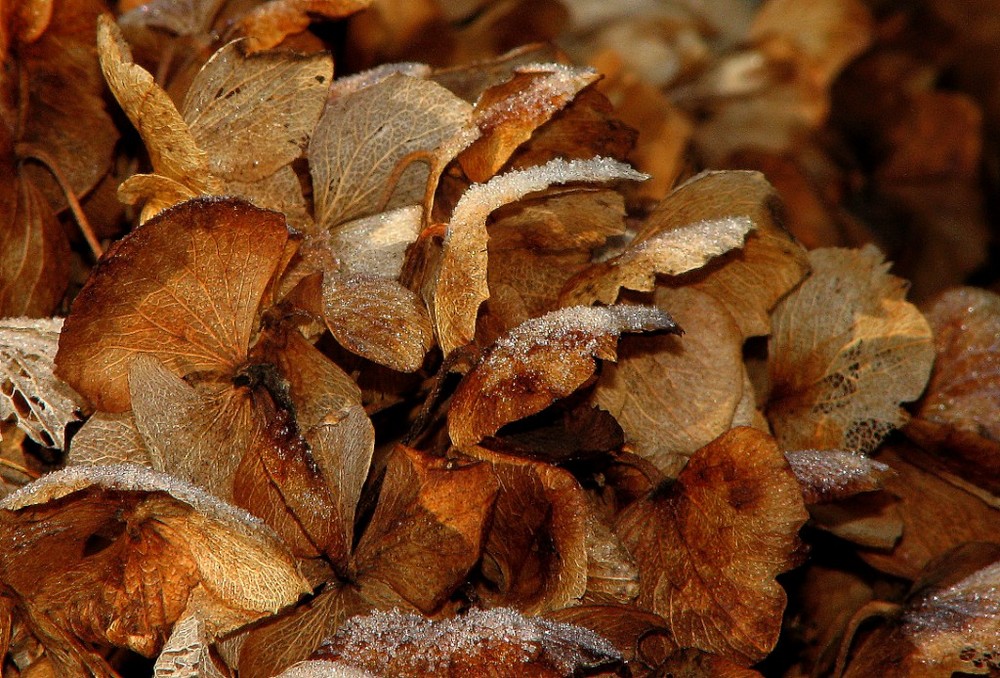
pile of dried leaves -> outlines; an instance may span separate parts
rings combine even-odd
[[[32,0],[0,4],[0,318],[0,633],[4,676],[204,676],[769,675],[928,676],[1000,673],[1000,296],[971,282],[989,282],[989,225],[983,189],[1000,176],[993,136],[1000,124],[999,25],[987,2],[930,0],[913,7],[856,0],[727,0],[697,12],[684,2],[509,1],[261,0]],[[887,251],[916,284],[890,273]]]

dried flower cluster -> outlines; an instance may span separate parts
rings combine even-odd
[[[965,197],[981,177],[982,139],[954,129],[934,151],[908,137],[913,130],[943,131],[942,115],[988,113],[965,95],[911,87],[872,109],[903,112],[879,128],[847,90],[873,73],[886,79],[913,64],[912,14],[841,0],[725,2],[699,16],[683,2],[621,8],[582,0],[501,3],[367,0],[131,0],[33,0],[0,6],[0,164],[0,477],[0,637],[4,675],[247,677],[586,675],[940,675],[1000,672],[1000,417],[1000,296],[982,287],[951,287],[985,261],[985,239],[966,235],[955,272],[917,277],[920,311],[876,244],[891,250],[892,231],[847,212],[851,174],[921,218],[930,243],[953,237],[929,206],[951,191]],[[874,157],[843,161],[851,133],[870,136]],[[929,243],[897,248],[909,265],[931,261]],[[926,4],[939,22],[955,19],[934,1]]]

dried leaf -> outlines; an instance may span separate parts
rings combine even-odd
[[[468,125],[472,107],[437,84],[427,80],[400,74],[392,74],[366,87],[338,96],[329,102],[313,133],[308,150],[315,194],[315,217],[320,228],[329,229],[338,224],[377,213],[387,208],[419,203],[423,200],[428,174],[426,159],[409,165],[398,178],[392,176],[412,154],[433,154]]]
[[[480,557],[487,525],[498,487],[488,465],[474,460],[458,460],[433,457],[408,448],[397,447],[391,456],[375,512],[355,550],[353,567],[363,592],[370,586],[388,586],[406,601],[427,614],[437,611],[448,596],[461,584]]]
[[[102,70],[108,85],[126,114],[142,138],[154,171],[187,187],[197,194],[221,193],[222,183],[211,174],[208,154],[197,145],[188,126],[167,94],[155,81],[150,73],[133,62],[131,51],[114,21],[109,15],[100,15],[98,22],[98,48]]]
[[[323,287],[324,317],[328,327],[336,340],[347,349],[377,363],[402,372],[413,372],[420,368],[428,351],[433,347],[433,330],[427,309],[419,296],[392,279],[362,275],[346,277],[334,274],[324,276]]]
[[[536,128],[543,124],[575,97],[578,92],[598,79],[599,75],[593,69],[572,67],[554,63],[515,67],[511,78],[505,82],[491,86],[480,94],[475,103],[473,120],[480,130],[480,137],[459,156],[458,160],[469,179],[476,183],[486,182],[502,168],[516,148],[529,139]]]
[[[806,518],[800,487],[773,438],[754,429],[737,427],[694,454],[676,480],[627,508],[619,517],[616,529],[638,563],[642,580],[638,604],[668,618],[671,632],[679,646],[699,648],[747,666],[770,653],[778,636],[787,596],[773,577],[790,568],[799,530]]]
[[[905,431],[923,446],[943,452],[948,464],[969,480],[994,492],[1000,489],[1000,426],[995,415],[1000,409],[1000,297],[991,292],[975,288],[957,288],[944,293],[929,308],[927,316],[934,333],[936,360],[925,395]]]
[[[599,668],[610,670],[620,667],[621,657],[611,644],[591,631],[568,624],[526,617],[511,609],[499,608],[488,610],[473,609],[463,616],[434,622],[419,616],[377,611],[367,616],[351,618],[317,653],[319,657],[349,664],[383,675],[425,676],[494,675],[509,673],[553,678]]]
[[[151,466],[150,454],[136,425],[132,411],[118,413],[107,413],[99,412],[90,417],[87,421],[73,437],[66,460],[67,465],[104,465],[129,462],[145,466]]]
[[[680,332],[679,328],[666,313],[649,307],[623,305],[604,308],[580,307],[561,309],[523,323],[497,341],[485,352],[481,361],[463,380],[456,391],[448,416],[450,434],[453,444],[460,448],[471,445],[496,432],[504,425],[540,411],[558,399],[570,395],[594,373],[597,359],[614,360],[616,340],[621,333],[656,331]]]
[[[621,288],[643,291],[652,291],[657,274],[675,276],[700,268],[716,257],[743,246],[749,233],[758,228],[774,228],[776,199],[773,189],[759,174],[748,172],[707,172],[694,177],[667,196],[649,216],[626,249],[616,257],[596,264],[572,280],[562,294],[562,304],[614,303]]]
[[[874,449],[889,432],[907,420],[898,404],[918,398],[925,386],[934,359],[929,325],[917,309],[904,300],[906,282],[889,275],[878,250],[870,246],[862,250],[820,249],[809,253],[814,274],[776,307],[773,316],[773,332],[769,345],[769,376],[772,389],[766,412],[781,445],[786,449],[829,448],[866,452]]]
[[[7,318],[0,321],[0,421],[14,416],[18,426],[39,444],[60,449],[65,447],[65,428],[68,423],[79,421],[80,413],[86,408],[82,398],[53,375],[55,357],[59,333],[64,320],[58,318],[31,320],[24,318]]]
[[[670,335],[629,337],[622,341],[617,363],[605,366],[593,394],[593,402],[614,415],[637,454],[651,461],[668,477],[675,477],[691,454],[713,440],[731,427],[743,390],[742,334],[725,308],[708,295],[690,288],[661,288],[653,295],[657,308],[668,309],[686,333],[680,337]]]
[[[129,648],[151,657],[162,647],[172,627],[189,605],[196,604],[213,637],[287,606],[308,589],[290,555],[274,533],[253,517],[174,478],[135,465],[81,466],[54,472],[0,502],[0,541],[5,542],[0,566],[3,579],[30,613],[30,619],[45,618],[77,635],[81,641]]]
[[[239,42],[232,42],[217,50],[193,80],[181,109],[195,145],[207,155],[209,172],[225,181],[253,182],[268,177],[299,156],[319,118],[332,77],[333,65],[330,55],[322,53],[306,56],[283,52],[274,52],[245,56]]]
[[[487,284],[487,243],[489,238],[485,223],[493,211],[532,192],[542,190],[552,185],[573,182],[592,182],[622,179],[640,180],[646,177],[625,164],[614,160],[599,157],[588,160],[553,160],[545,165],[511,172],[495,177],[485,184],[475,185],[465,192],[454,209],[447,229],[429,304],[433,315],[439,343],[445,355],[471,342],[474,336],[476,317],[480,304],[491,296]]]
[[[60,336],[60,350],[56,357],[57,374],[103,411],[118,412],[129,408],[127,376],[131,361],[139,353],[158,356],[175,374],[232,370],[245,361],[264,293],[285,257],[284,250],[289,236],[282,216],[230,198],[192,200],[164,212],[118,242],[97,265],[77,298]]]
[[[0,182],[0,317],[19,316],[46,316],[53,312],[65,293],[69,278],[69,249],[65,235],[45,198],[33,182],[25,177]]]
[[[371,0],[271,0],[260,5],[251,10],[241,20],[240,27],[248,39],[248,52],[258,52],[270,49],[276,46],[289,36],[306,30],[317,16],[329,20],[342,19],[371,5]]]
[[[984,675],[1000,672],[1000,555],[1000,549],[995,545],[969,544],[944,557],[929,574],[931,579],[912,594],[897,623],[877,630],[862,643],[844,673],[845,678],[879,675],[889,678],[930,678],[954,673]]]
[[[153,674],[155,678],[224,678],[224,675],[214,663],[209,649],[213,640],[204,622],[195,613],[184,617],[174,625],[170,635],[155,662]]]
[[[546,618],[587,628],[610,640],[628,662],[634,674],[640,673],[640,669],[652,671],[678,648],[673,641],[666,620],[660,616],[634,606],[604,604],[606,605],[578,605],[547,613]]]
[[[397,278],[401,273],[406,248],[417,239],[422,228],[422,209],[414,205],[354,220],[338,226],[330,235],[329,250],[335,253],[340,263],[339,272],[344,275],[365,275],[388,278]]]
[[[892,469],[883,463],[858,454],[834,450],[800,450],[786,452],[786,457],[792,470],[802,487],[803,498],[806,504],[827,503],[858,494],[882,489],[886,478],[892,475]]]
[[[276,678],[377,678],[376,674],[339,662],[333,662],[321,660],[309,660],[300,662],[290,667],[276,676]]]

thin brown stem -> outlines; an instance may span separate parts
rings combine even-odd
[[[95,258],[100,259],[104,251],[85,214],[68,180],[62,172],[58,164],[46,151],[31,145],[19,145],[18,152],[23,160],[33,160],[44,166],[57,182],[64,195],[76,221]]]

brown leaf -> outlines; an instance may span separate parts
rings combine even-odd
[[[32,320],[21,318],[7,318],[0,321],[0,421],[15,417],[17,425],[39,444],[60,449],[65,447],[65,426],[78,420],[85,407],[81,397],[54,376],[53,372],[59,332],[64,322],[59,318]]]
[[[892,476],[892,469],[883,463],[858,454],[833,450],[799,450],[784,453],[792,470],[802,487],[803,497],[806,504],[827,503],[858,494],[882,489],[886,478]]]
[[[713,298],[695,289],[683,288],[656,290],[654,301],[659,309],[667,309],[685,331],[683,336],[642,336],[625,338],[621,344],[617,363],[605,365],[592,397],[595,403],[615,416],[625,432],[626,440],[634,445],[636,453],[651,461],[668,477],[675,477],[691,454],[730,428],[743,391],[742,335],[729,313]]]
[[[231,199],[196,199],[165,211],[122,239],[99,262],[75,302],[61,334],[56,373],[103,411],[116,412],[128,409],[130,402],[127,380],[130,363],[138,354],[150,354],[162,360],[175,374],[230,371],[245,361],[264,293],[285,257],[284,250],[289,237],[282,215]]]
[[[398,612],[374,612],[367,616],[351,618],[317,653],[318,657],[345,663],[383,675],[430,676],[513,675],[556,678],[599,668],[612,671],[620,666],[621,656],[605,639],[586,629],[541,618],[526,617],[513,610],[501,608],[489,610],[474,609],[462,616],[435,622],[416,615],[405,615]]]
[[[46,316],[53,312],[65,293],[69,278],[69,265],[70,253],[66,238],[48,202],[32,181],[26,178],[10,178],[0,182],[0,317],[21,316]]]
[[[208,154],[198,147],[188,126],[167,94],[155,81],[150,73],[133,62],[131,51],[114,21],[109,15],[100,15],[98,22],[98,35],[97,42],[102,70],[108,85],[126,114],[141,136],[155,172],[186,187],[196,194],[221,193],[222,183],[211,173]]]
[[[195,605],[215,636],[278,610],[308,590],[289,553],[271,530],[249,515],[167,475],[132,465],[76,467],[53,473],[4,499],[0,507],[0,538],[5,544],[0,564],[3,579],[29,612],[29,619],[46,618],[77,635],[81,641],[129,648],[150,657],[156,653],[188,606]]]
[[[616,339],[622,332],[666,331],[675,333],[680,331],[669,315],[655,308],[623,305],[603,308],[579,307],[563,309],[527,321],[502,337],[487,350],[479,364],[466,376],[457,389],[448,414],[449,431],[453,444],[460,448],[471,445],[496,432],[504,425],[540,411],[558,399],[570,395],[594,373],[597,359],[614,360]]]
[[[371,5],[371,0],[272,0],[256,7],[245,15],[240,22],[240,27],[248,40],[247,50],[252,53],[268,50],[276,46],[289,36],[306,30],[316,17],[331,20],[342,19]]]
[[[878,629],[860,645],[843,675],[848,678],[877,675],[893,678],[901,677],[928,678],[956,673],[984,675],[997,673],[1000,667],[1000,547],[994,544],[970,544],[951,552],[927,573],[925,581],[911,596],[898,621],[891,626]]]
[[[1000,408],[1000,298],[990,291],[974,288],[957,288],[944,293],[928,308],[927,317],[934,333],[936,360],[926,392],[905,432],[923,446],[943,452],[947,464],[969,480],[994,492],[1000,489],[1000,426],[995,415]]]
[[[559,158],[545,165],[511,172],[495,177],[485,184],[475,185],[465,192],[453,210],[446,232],[440,259],[429,298],[439,344],[445,355],[471,342],[474,336],[476,317],[480,304],[491,296],[487,284],[487,245],[489,238],[485,223],[493,211],[532,192],[542,190],[552,185],[573,182],[593,182],[623,179],[640,180],[646,177],[623,163],[605,158],[594,158],[587,160],[564,161]]]
[[[599,75],[591,69],[549,63],[515,67],[509,80],[492,86],[481,93],[475,103],[473,118],[481,133],[480,137],[461,153],[458,160],[467,177],[474,183],[485,183],[502,168],[516,148],[529,139],[536,128],[543,124],[575,97],[578,92],[598,79]]]
[[[225,676],[215,664],[212,657],[210,648],[214,639],[206,625],[196,613],[185,616],[175,624],[154,665],[154,675],[184,676],[194,671],[199,678],[225,678]]]
[[[589,571],[587,544],[589,521],[593,519],[592,510],[580,485],[569,472],[548,464],[498,455],[477,447],[475,455],[490,462],[500,489],[485,546],[477,592],[479,599],[491,606],[512,606],[528,614],[537,614],[575,604],[581,600],[587,591]]]
[[[743,245],[748,233],[760,226],[773,223],[776,198],[770,185],[758,174],[745,172],[711,172],[699,175],[677,188],[657,206],[622,253],[608,260],[594,265],[572,280],[561,294],[561,304],[615,303],[621,288],[642,291],[652,291],[657,274],[675,276],[700,268],[716,257]]]
[[[401,74],[392,74],[372,84],[336,97],[328,103],[309,142],[308,153],[315,194],[315,219],[320,228],[328,229],[356,218],[372,215],[388,208],[420,203],[423,199],[429,174],[425,160],[410,164],[397,178],[392,175],[411,154],[434,154],[468,126],[472,107],[432,81]]]
[[[110,464],[129,462],[145,466],[151,466],[150,454],[138,429],[132,411],[118,413],[94,413],[73,437],[66,460],[67,465]]]
[[[324,317],[328,328],[339,343],[349,350],[377,363],[402,372],[413,372],[420,368],[434,341],[430,317],[422,300],[418,295],[401,285],[394,279],[363,275],[347,276],[326,274],[323,284]]]
[[[446,599],[464,580],[481,555],[487,524],[498,488],[488,465],[479,461],[436,458],[405,447],[397,447],[390,458],[375,512],[354,552],[353,567],[363,592],[368,588],[388,587],[404,600],[428,614],[437,611]]]
[[[344,275],[365,275],[388,278],[398,278],[401,272],[406,248],[417,239],[423,227],[421,207],[414,205],[376,214],[369,217],[364,217],[339,225],[329,236],[329,250],[335,254],[340,263],[339,272]]]
[[[886,449],[878,458],[895,472],[884,480],[885,491],[899,498],[898,514],[902,522],[902,537],[888,550],[863,550],[859,552],[863,559],[878,570],[913,580],[927,564],[953,548],[967,542],[1000,542],[996,529],[1000,517],[995,498],[976,491],[973,486],[957,484],[942,476],[933,459],[912,445]]]
[[[786,449],[829,448],[866,452],[874,449],[889,432],[907,420],[898,404],[918,398],[924,388],[934,359],[929,325],[917,309],[904,300],[906,283],[888,274],[879,251],[871,246],[861,250],[819,249],[809,253],[814,274],[777,306],[773,315],[773,332],[769,345],[769,376],[772,389],[766,411],[780,444]]]
[[[587,628],[610,640],[633,670],[633,674],[644,675],[638,670],[652,671],[678,648],[672,639],[666,620],[660,616],[632,605],[599,605],[578,605],[546,613],[546,618]]]
[[[285,52],[273,52],[245,56],[239,42],[231,42],[215,52],[192,81],[181,109],[195,145],[206,154],[209,171],[224,181],[252,182],[266,178],[299,156],[320,116],[332,76],[333,64],[329,54],[321,53],[306,56]]]
[[[798,539],[797,532],[807,518],[798,483],[772,437],[749,427],[730,430],[694,455],[675,481],[627,508],[618,518],[617,531],[637,561],[642,579],[639,604],[667,618],[671,632],[679,646],[698,648],[744,665],[754,663],[768,654],[777,640],[786,599],[785,593],[773,577],[790,568]]]

